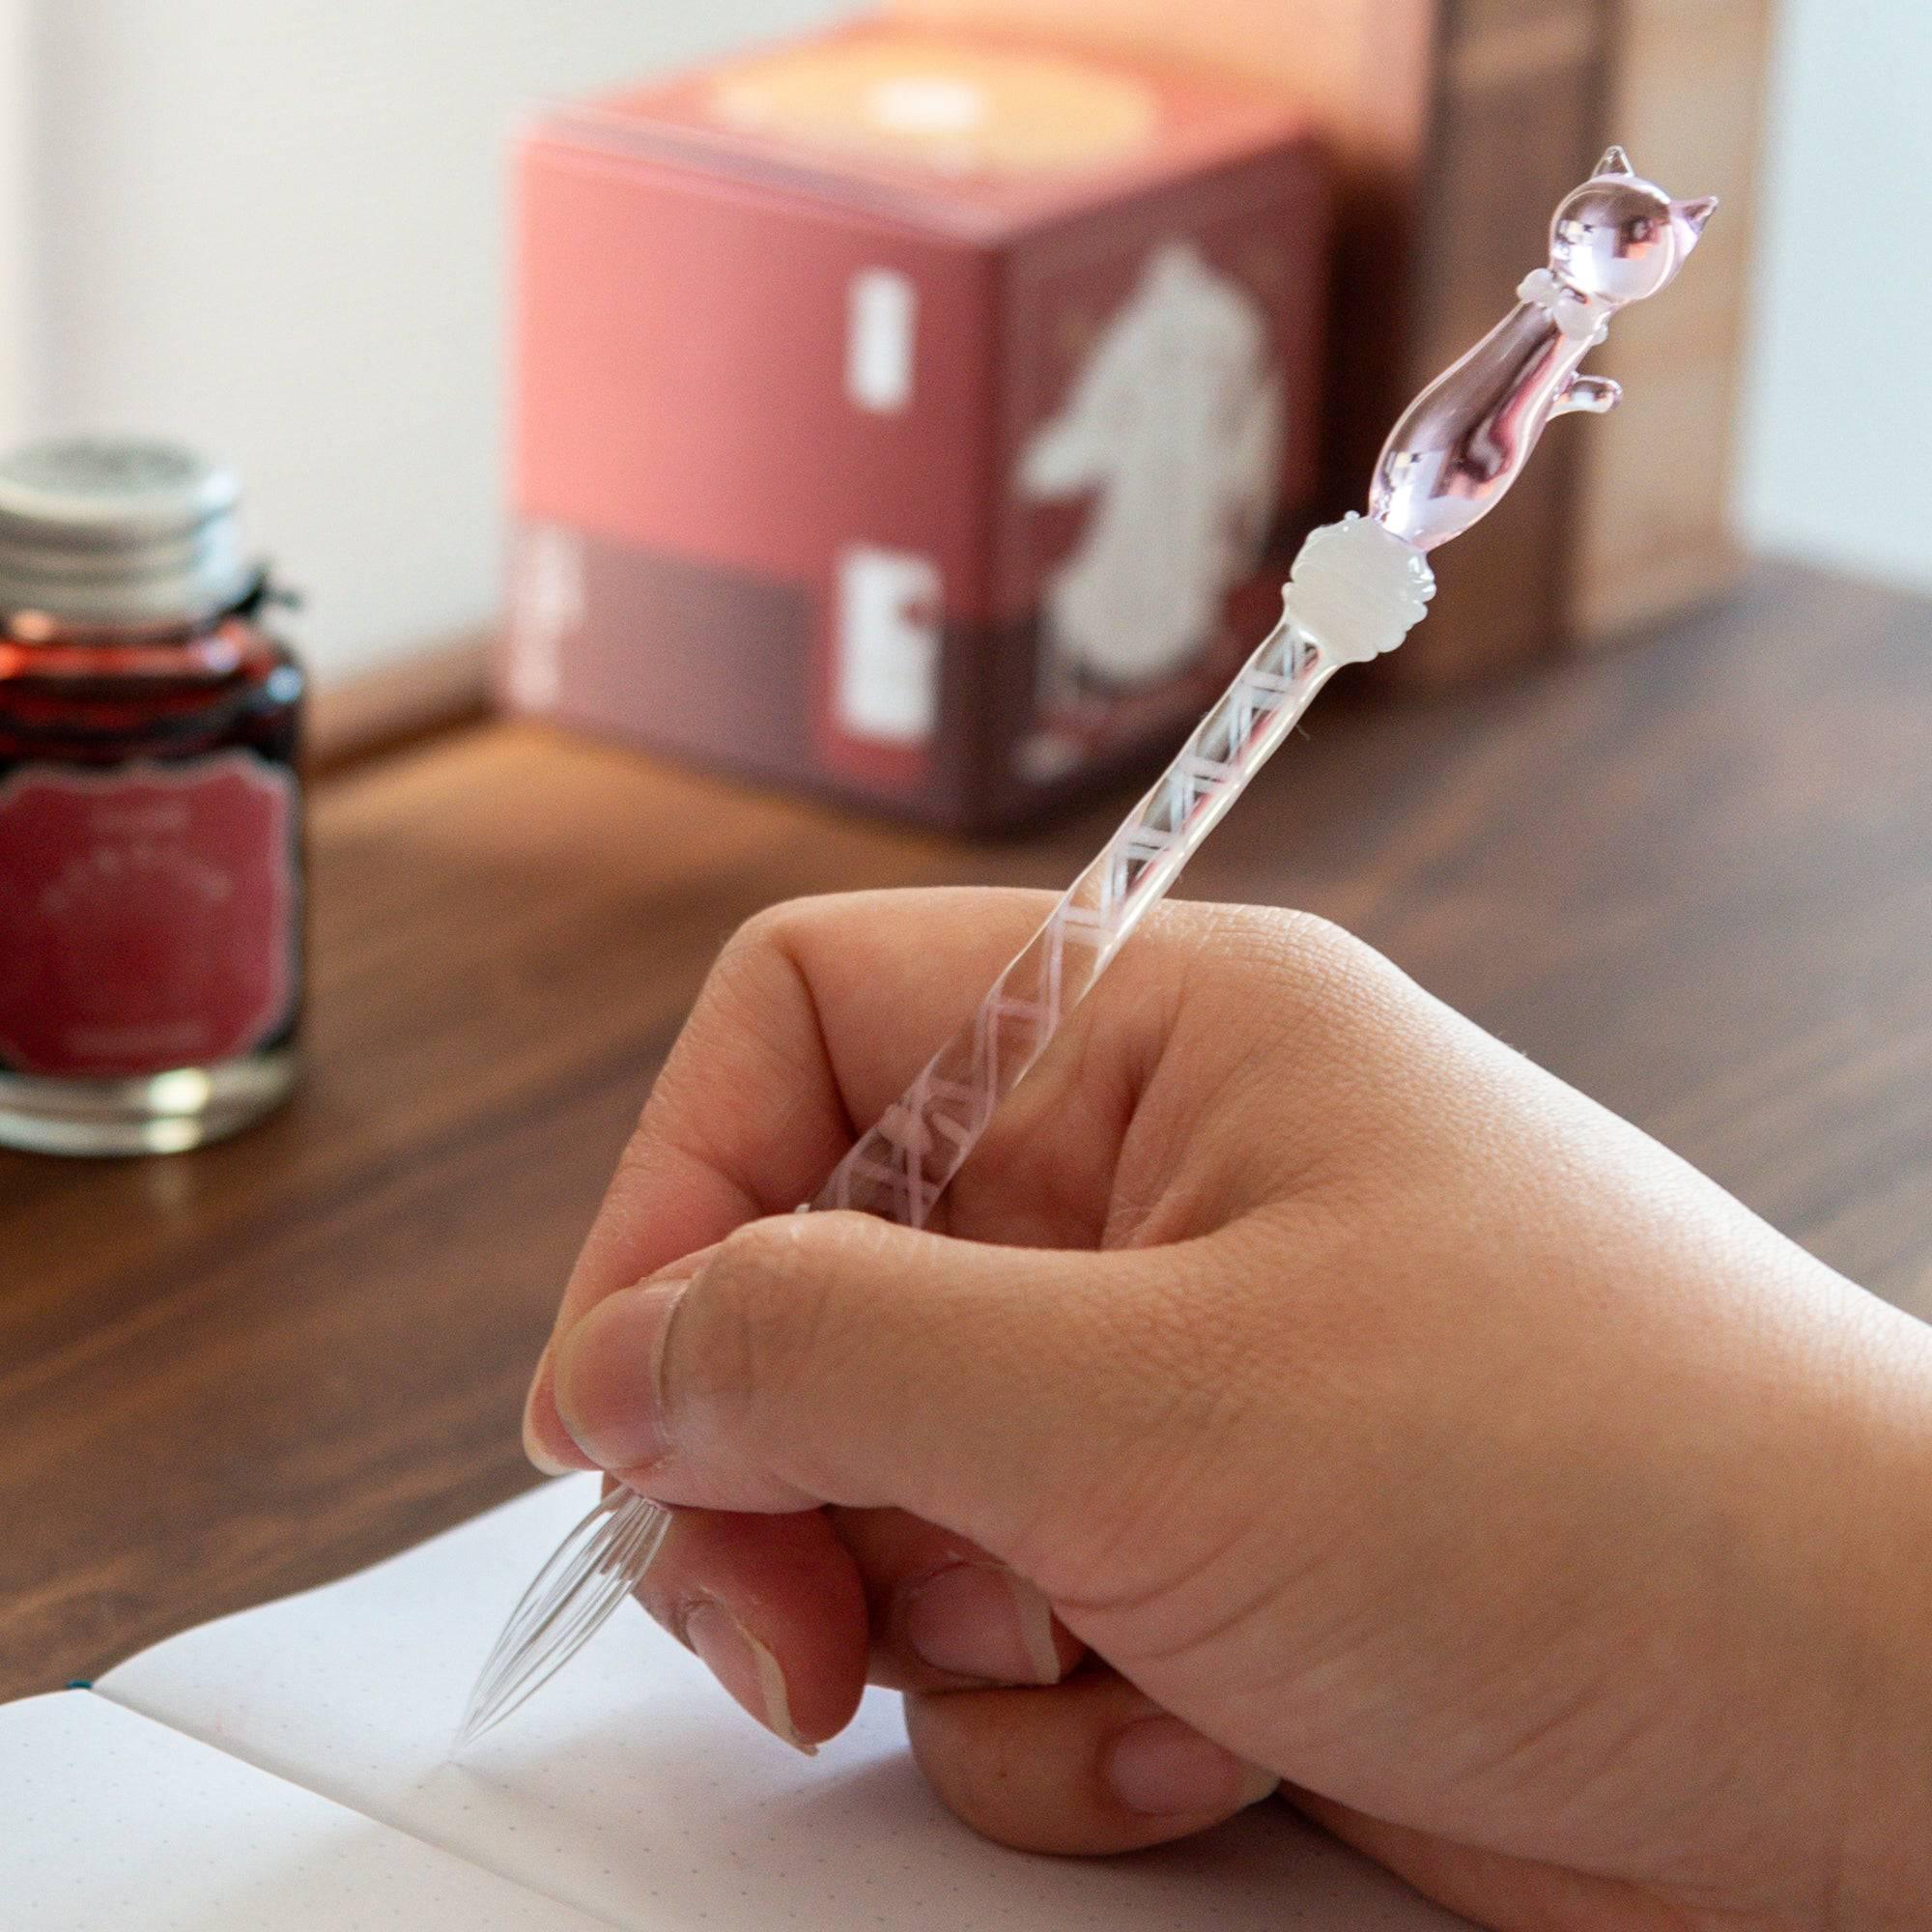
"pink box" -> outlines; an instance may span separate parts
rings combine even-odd
[[[1327,240],[1325,175],[1305,128],[1266,94],[1181,70],[1068,54],[1026,41],[867,23],[701,71],[663,86],[554,113],[528,134],[520,155],[512,612],[500,687],[512,707],[741,772],[964,828],[1009,823],[1176,740],[1274,618],[1287,554],[1314,483]]]

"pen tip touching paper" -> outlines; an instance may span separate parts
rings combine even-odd
[[[631,1592],[653,1560],[670,1521],[669,1513],[631,1492],[616,1488],[603,1495],[554,1552],[519,1602],[479,1673],[454,1744],[457,1750],[466,1747],[499,1723],[577,1654]]]

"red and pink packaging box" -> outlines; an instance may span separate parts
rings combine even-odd
[[[1176,740],[1269,625],[1314,478],[1328,224],[1323,168],[1305,128],[1270,97],[1216,76],[1058,51],[1032,42],[870,22],[547,116],[521,146],[514,440],[515,555],[501,690],[511,707],[750,775],[965,829],[1009,824]]]

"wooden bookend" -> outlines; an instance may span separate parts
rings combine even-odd
[[[1723,204],[1699,246],[1694,266],[1654,308],[1624,319],[1597,362],[1626,385],[1623,406],[1584,428],[1574,560],[1567,608],[1569,633],[1583,647],[1608,643],[1721,592],[1735,582],[1742,559],[1728,518],[1754,237],[1765,80],[1773,27],[1773,0],[1621,0],[1614,50],[1610,122],[1643,173],[1688,192],[1719,194]]]

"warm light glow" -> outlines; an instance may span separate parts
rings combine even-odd
[[[210,1077],[200,1070],[190,1068],[172,1071],[156,1076],[148,1082],[148,1102],[157,1112],[177,1116],[199,1114],[209,1104],[213,1091]],[[169,1128],[179,1125],[178,1122],[157,1122],[158,1127]]]

